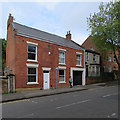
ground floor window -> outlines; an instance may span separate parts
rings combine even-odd
[[[59,70],[59,82],[65,82],[65,70]]]
[[[37,68],[28,68],[28,83],[36,83],[37,81]]]

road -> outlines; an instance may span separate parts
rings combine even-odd
[[[2,108],[3,113],[2,111],[3,118],[118,118],[118,86],[116,85],[112,86],[108,86],[81,91],[74,92],[56,95],[28,99],[17,101],[15,101],[7,103],[3,103]]]

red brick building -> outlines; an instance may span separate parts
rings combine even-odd
[[[48,89],[52,87],[56,87],[69,86],[69,76],[71,76],[73,80],[73,85],[85,85],[85,54],[85,49],[76,43],[72,40],[71,39],[71,34],[67,32],[66,38],[65,38],[52,34],[36,29],[32,28],[13,22],[13,18],[10,13],[7,25],[7,38],[6,59],[6,67],[9,67],[15,75],[15,87],[16,89],[23,88],[39,88]]]
[[[118,70],[118,66],[114,57],[114,54],[110,52],[104,57],[102,54],[103,53],[100,53],[101,57],[101,72],[112,72],[114,70]],[[90,40],[92,40],[92,36],[90,35],[84,42],[82,45],[85,49],[94,50],[98,52],[100,52],[96,47],[92,41]],[[118,52],[116,51],[117,56],[118,54]]]

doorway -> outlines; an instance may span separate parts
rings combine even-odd
[[[44,86],[43,84],[44,89],[49,89],[50,85],[49,84],[50,76],[49,75],[49,71],[43,71],[43,80]]]
[[[73,85],[82,85],[82,71],[73,71]]]

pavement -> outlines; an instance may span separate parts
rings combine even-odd
[[[68,87],[64,87],[55,89],[43,90],[34,90],[24,91],[20,91],[15,93],[3,94],[2,97],[2,103],[13,101],[19,100],[32,98],[37,97],[49,96],[52,95],[66,93],[80,91],[86,90],[90,89],[99,88],[106,86],[116,85],[117,84],[118,86],[118,81],[111,81],[109,82],[99,83],[82,86],[83,85],[75,86],[71,87],[73,88]]]

